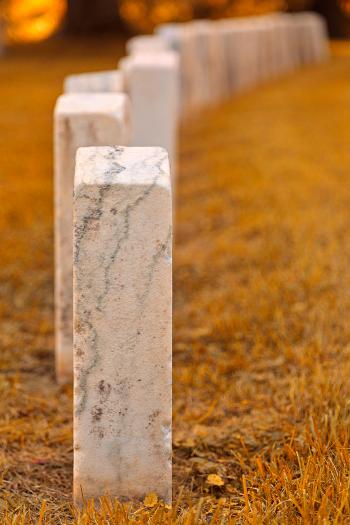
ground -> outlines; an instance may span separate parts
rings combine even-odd
[[[221,523],[278,524],[334,524],[350,522],[350,184],[350,55],[348,45],[336,46],[337,53],[330,63],[306,69],[243,95],[191,119],[181,128],[175,233],[174,378],[174,513],[149,496],[140,510],[105,501],[99,511],[90,506],[80,514],[71,507],[72,461],[72,388],[55,385],[53,350],[52,110],[66,73],[115,67],[123,47],[115,41],[59,41],[13,50],[0,63],[0,320],[0,407],[1,523],[8,524],[171,524]]]

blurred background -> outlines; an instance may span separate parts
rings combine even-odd
[[[0,0],[0,9],[1,29],[8,45],[45,40],[55,35],[64,33],[73,34],[81,34],[103,32],[117,32],[128,34],[144,32],[151,32],[156,25],[172,21],[181,22],[196,18],[219,18],[262,14],[277,11],[288,11],[315,10],[326,17],[332,38],[345,38],[350,36],[350,0],[118,0]]]

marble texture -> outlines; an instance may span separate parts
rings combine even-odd
[[[64,81],[64,93],[93,93],[116,92],[125,92],[124,78],[122,72],[117,70],[93,72],[71,75],[67,76]]]
[[[158,146],[163,147],[168,151],[173,174],[176,166],[177,142],[177,131],[179,107],[179,59],[177,53],[170,51],[160,52],[136,54],[123,59],[120,64],[126,78],[126,90],[131,100],[131,110],[132,136],[130,146]]]
[[[168,155],[163,148],[143,148],[99,147],[78,149],[75,182],[74,217],[74,498],[76,503],[81,503],[81,493],[86,498],[97,498],[105,494],[122,499],[141,499],[150,492],[155,492],[167,502],[171,501],[171,438],[172,278],[172,201]]]
[[[55,181],[55,335],[56,373],[58,382],[64,382],[72,380],[73,373],[72,284],[72,256],[73,192],[75,161],[76,150],[82,146],[128,144],[130,133],[130,109],[127,94],[106,94],[69,94],[63,95],[58,99],[55,110],[54,135]]]

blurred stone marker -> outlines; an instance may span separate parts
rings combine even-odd
[[[275,21],[275,15],[267,15],[263,17],[264,19],[264,23],[266,30],[265,42],[267,51],[266,51],[268,58],[268,78],[274,78],[280,75],[281,69],[281,63],[279,47],[279,35]]]
[[[212,94],[211,87],[211,77],[209,47],[209,22],[204,20],[195,20],[183,25],[183,32],[182,39],[187,39],[187,50],[185,47],[181,50],[187,54],[183,59],[184,66],[186,63],[186,80],[187,86],[191,86],[191,99],[190,97],[187,112],[207,106],[210,102]]]
[[[170,51],[165,52],[139,53],[123,59],[120,64],[125,76],[126,90],[131,100],[131,117],[132,129],[131,146],[162,146],[168,151],[173,173],[175,169],[177,148],[177,132],[179,105],[179,61],[177,53]]]
[[[72,295],[73,248],[72,241],[73,213],[73,193],[75,161],[76,150],[81,146],[127,144],[129,140],[130,131],[129,118],[129,101],[127,95],[111,93],[95,94],[83,94],[79,93],[62,95],[57,101],[55,111],[54,148],[55,164],[55,337],[56,369],[57,381],[62,382],[72,380],[73,374],[73,337],[72,318],[73,314]]]
[[[189,71],[197,71],[197,76],[195,80],[197,84],[196,91],[196,99],[194,103],[195,107],[204,107],[214,104],[224,97],[225,76],[223,56],[222,43],[216,23],[208,20],[195,20],[188,24],[190,31],[192,31],[195,42],[195,51],[196,55],[194,59],[196,63],[196,67],[189,65]]]
[[[124,84],[124,80],[122,72],[117,70],[94,72],[71,75],[67,77],[64,82],[64,93],[88,93],[119,92],[123,92],[125,87]]]
[[[133,54],[139,52],[149,52],[166,51],[170,49],[169,45],[167,44],[166,40],[156,35],[142,35],[131,38],[126,44],[126,50],[128,54]]]
[[[202,74],[201,73],[201,64],[198,58],[198,52],[196,38],[196,32],[192,30],[189,23],[179,23],[175,24],[165,24],[161,25],[156,28],[157,34],[161,36],[167,43],[172,50],[178,54],[179,66],[179,78],[180,92],[179,101],[180,107],[179,111],[181,115],[187,116],[201,105],[201,91],[203,87],[201,83]]]
[[[274,15],[275,32],[277,45],[276,49],[278,53],[279,74],[282,75],[290,72],[296,69],[300,65],[298,49],[298,36],[294,21],[294,15],[283,13],[279,14]]]
[[[275,64],[274,47],[275,43],[273,39],[273,31],[270,17],[266,15],[260,16],[253,17],[252,23],[256,32],[256,44],[255,42],[257,58],[257,79],[258,83],[262,83],[271,79],[275,74]]]
[[[330,56],[329,38],[327,24],[325,18],[317,13],[309,13],[313,18],[313,38],[314,46],[316,43],[316,62],[322,62],[328,60]]]
[[[323,17],[315,13],[308,12],[304,12],[294,15],[294,21],[298,35],[298,48],[301,64],[310,64],[324,61],[329,58],[329,41],[326,23]]]
[[[310,12],[297,13],[299,14],[277,13],[257,16],[230,18],[217,21],[197,20],[185,23],[173,23],[160,25],[156,29],[156,34],[167,42],[168,47],[179,53],[180,67],[180,102],[181,114],[186,117],[195,110],[206,106],[217,100],[223,99],[233,94],[260,84],[274,77],[291,72],[303,64],[323,61],[329,57],[329,49],[326,24],[323,16]]]
[[[224,48],[224,58],[226,66],[228,82],[228,87],[230,95],[255,86],[259,81],[258,48],[259,41],[258,38],[258,33],[255,28],[254,23],[245,17],[244,19],[236,19],[224,20],[219,22],[220,32]]]
[[[234,80],[234,92],[246,90],[261,84],[265,80],[267,64],[266,63],[266,56],[264,55],[265,43],[263,39],[264,33],[259,30],[260,25],[256,23],[254,19],[244,18],[234,25],[234,30],[232,36],[232,45],[235,56],[234,60],[237,65],[236,72],[236,80]]]
[[[78,149],[75,182],[74,214],[74,498],[76,503],[81,503],[83,498],[97,498],[105,494],[122,499],[141,499],[150,492],[155,492],[166,502],[171,502],[171,428],[172,408],[171,404],[172,314],[172,205],[169,163],[166,151],[161,148],[140,148],[102,147]]]

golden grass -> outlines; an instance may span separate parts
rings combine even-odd
[[[8,524],[212,524],[341,524],[350,522],[350,320],[350,181],[350,57],[344,50],[330,64],[306,70],[240,97],[189,122],[182,128],[175,256],[174,421],[174,510],[160,504],[124,506],[106,499],[79,512],[71,507],[72,438],[71,390],[54,384],[53,364],[51,111],[64,75],[73,71],[114,67],[120,49],[114,42],[59,42],[15,51],[0,63],[0,239],[0,318],[0,419],[1,523]]]

